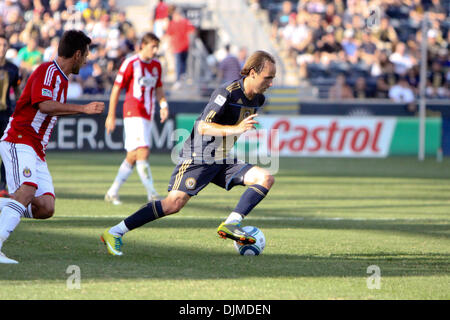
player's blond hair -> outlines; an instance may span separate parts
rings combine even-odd
[[[239,73],[243,76],[247,76],[249,75],[251,70],[254,69],[256,73],[260,73],[263,69],[266,61],[268,61],[275,64],[275,60],[273,56],[267,52],[261,50],[257,50],[259,51],[254,52],[246,61],[243,67]]]

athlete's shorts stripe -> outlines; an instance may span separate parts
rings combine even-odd
[[[188,166],[191,164],[192,160],[192,159],[188,160],[183,161],[183,163],[177,175],[176,176],[175,182],[173,188],[173,190],[177,190],[179,187],[183,176]]]

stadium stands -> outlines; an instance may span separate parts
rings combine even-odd
[[[427,36],[428,50],[427,98],[446,99],[450,98],[449,83],[450,78],[449,65],[449,32],[450,20],[449,16],[450,0],[441,1],[433,0],[427,1],[413,0],[407,1],[395,0],[329,1],[321,0],[275,1],[260,0],[259,4],[260,8],[267,11],[272,23],[272,39],[286,58],[286,63],[290,65],[289,69],[296,70],[298,78],[309,83],[318,88],[319,97],[324,98],[328,97],[329,88],[334,85],[339,74],[345,74],[347,84],[353,88],[358,78],[365,77],[367,86],[374,92],[372,97],[385,97],[382,92],[378,92],[377,82],[384,82],[384,87],[391,88],[402,78],[406,78],[411,89],[418,94],[418,77],[420,56],[421,24],[425,11],[429,12],[430,24]],[[387,75],[391,73],[392,66],[394,70],[395,83],[386,83]]]
[[[338,75],[345,75],[347,85],[352,88],[364,82],[364,94],[354,92],[354,98],[388,98],[388,90],[404,78],[417,96],[420,57],[421,23],[425,11],[429,12],[430,24],[427,35],[428,53],[427,97],[435,99],[450,99],[449,81],[450,77],[449,65],[450,27],[449,9],[450,0],[340,0],[336,1],[316,0],[285,1],[281,0],[243,0],[254,15],[266,17],[272,26],[266,32],[284,65],[280,67],[280,76],[284,77],[282,83],[288,87],[307,85],[315,89],[318,98],[329,98],[329,89],[335,84]],[[118,7],[116,0],[5,0],[0,2],[0,33],[5,33],[10,40],[11,47],[7,57],[21,67],[24,79],[38,62],[54,58],[55,42],[65,29],[72,28],[84,29],[92,38],[94,45],[88,64],[72,82],[73,94],[108,94],[112,84],[113,78],[121,61],[133,51],[138,35],[133,19]],[[174,59],[163,43],[160,57],[170,66]],[[206,61],[202,65],[210,66],[207,82],[211,82],[211,76],[215,71],[214,63]],[[222,44],[218,41],[215,48],[207,48],[216,53]],[[32,39],[36,40],[37,48],[32,50]],[[237,47],[242,47],[242,43],[229,43]],[[208,56],[196,54],[204,60],[208,60]]]

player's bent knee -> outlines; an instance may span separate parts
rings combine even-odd
[[[264,170],[264,171],[259,174],[257,178],[257,182],[256,183],[261,185],[268,189],[270,189],[274,183],[275,182],[275,178],[268,172]]]
[[[188,196],[184,194],[182,196],[178,194],[173,194],[169,193],[168,197],[162,200],[162,204],[163,210],[165,215],[168,215],[173,214],[178,212],[182,209],[189,199],[189,196]]]
[[[271,186],[272,187],[275,182],[275,179],[273,175],[270,174],[265,177],[266,183],[266,184],[270,190]]]
[[[33,213],[33,217],[36,219],[48,219],[52,217],[54,213],[54,206],[53,206],[50,204],[45,204],[35,209]]]

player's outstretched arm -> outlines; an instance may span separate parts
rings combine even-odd
[[[105,123],[105,127],[108,134],[109,134],[113,131],[114,131],[116,124],[116,110],[120,94],[121,89],[118,85],[114,85],[111,91],[107,119],[106,117]]]
[[[104,102],[91,102],[85,105],[71,104],[66,104],[51,100],[48,100],[43,102],[39,103],[38,107],[41,112],[53,116],[59,116],[79,114],[99,114],[103,112],[104,108]]]
[[[198,133],[202,135],[218,136],[222,136],[239,135],[249,130],[257,128],[255,126],[258,122],[254,118],[259,114],[253,114],[242,120],[239,124],[235,125],[222,125],[212,122],[200,121],[198,125]]]

